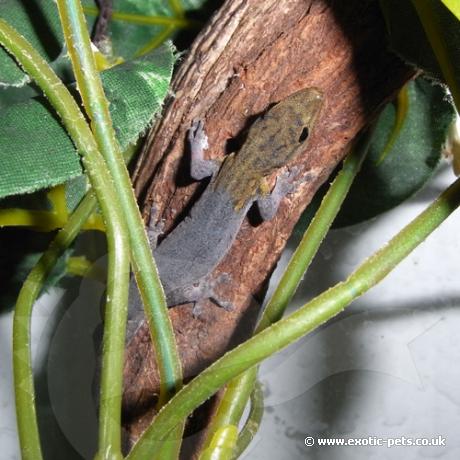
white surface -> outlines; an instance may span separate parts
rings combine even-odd
[[[243,458],[257,459],[381,459],[460,458],[460,442],[458,436],[460,416],[460,351],[458,332],[460,321],[460,286],[458,282],[460,243],[458,236],[460,217],[458,212],[452,216],[375,288],[352,304],[344,313],[324,327],[270,359],[262,367],[260,380],[264,383],[266,408],[261,430]],[[294,304],[299,306],[318,293],[344,279],[362,261],[387,241],[426,206],[454,177],[445,168],[427,188],[402,206],[370,222],[347,229],[330,232],[302,285]],[[325,438],[358,437],[435,437],[440,435],[446,438],[446,447],[306,447],[303,440],[308,436]]]
[[[265,386],[266,408],[262,428],[245,455],[246,459],[401,459],[440,458],[448,460],[460,458],[460,365],[460,342],[457,337],[460,323],[460,286],[458,282],[460,243],[459,235],[460,215],[458,211],[379,285],[348,308],[346,312],[318,331],[278,354],[262,366],[261,379]],[[64,458],[58,454],[64,446],[73,446],[66,458],[91,458],[96,428],[90,393],[90,376],[85,370],[94,366],[92,336],[100,305],[91,295],[101,296],[103,287],[94,282],[86,281],[66,292],[57,290],[38,301],[34,316],[34,342],[39,344],[35,368],[39,376],[39,394],[48,458]],[[343,230],[332,231],[326,239],[295,300],[298,307],[311,297],[346,277],[360,262],[389,239],[425,207],[454,177],[445,167],[428,187],[407,203],[371,222]],[[0,317],[0,459],[19,459],[15,425],[11,370],[11,313]],[[315,437],[420,437],[445,436],[446,448],[412,447],[319,447],[307,448],[303,439],[309,435]],[[52,313],[63,303],[72,304],[66,312]],[[63,378],[62,368],[70,369]]]

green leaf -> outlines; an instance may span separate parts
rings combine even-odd
[[[186,14],[198,9],[204,4],[204,0],[154,0],[150,1],[140,0],[115,0],[113,19],[109,27],[115,55],[130,59],[156,48],[178,32],[190,29],[199,30],[201,22],[187,18]],[[62,53],[63,37],[55,2],[48,0],[0,0],[0,16],[25,36],[47,61],[51,63],[60,77],[71,75],[69,60]],[[29,83],[29,78],[18,66],[15,61],[4,49],[0,48],[0,87],[20,87]],[[88,24],[91,30],[98,14],[98,9],[94,0],[84,0],[83,3],[86,13]],[[66,77],[63,81],[70,81]]]
[[[36,1],[26,0],[2,0],[0,3],[0,17],[4,19],[26,37],[43,57],[49,61],[55,60],[61,54],[63,39],[56,7],[54,2],[47,0]],[[18,66],[15,61],[4,49],[0,47],[0,86],[23,86],[29,82],[29,78]]]
[[[442,86],[432,84],[421,77],[407,85],[407,108],[401,107],[406,112],[402,122],[398,123],[398,108],[395,103],[388,104],[379,117],[368,155],[333,226],[342,226],[351,225],[373,217],[398,205],[419,190],[432,175],[439,161],[448,130],[455,117],[455,112]]]
[[[391,48],[406,61],[427,72],[432,76],[438,79],[444,79],[438,60],[439,56],[435,55],[415,7],[411,0],[379,0],[385,19]],[[436,27],[436,36],[444,48],[450,65],[454,67],[458,80],[460,73],[460,25],[458,19],[453,15],[454,10],[450,11],[438,0],[433,0],[429,3],[429,15],[426,19]],[[446,0],[444,3],[460,4],[457,0],[450,2]]]
[[[122,150],[125,150],[127,146],[137,141],[139,137],[149,126],[155,114],[159,113],[164,99],[168,91],[174,63],[174,50],[170,42],[150,53],[136,60],[130,61],[106,71],[101,74],[103,86],[110,104],[111,115]]]
[[[79,158],[69,137],[45,99],[39,97],[6,107],[0,114],[0,197],[16,194],[32,192],[39,189],[63,183],[82,174]],[[102,73],[102,79],[109,101],[114,124],[122,149],[135,142],[142,133],[146,131],[154,116],[159,110],[168,90],[174,61],[173,50],[171,44],[166,44],[141,58],[112,68]]]
[[[79,159],[72,144],[63,127],[55,117],[43,98],[39,98],[10,106],[0,114],[0,197],[31,192],[43,188],[59,184],[82,173]]]
[[[141,0],[114,0],[112,18],[109,29],[113,48],[113,54],[128,59],[141,54],[157,47],[168,38],[174,37],[177,32],[189,29],[199,29],[201,24],[194,20],[186,18],[186,14],[203,6],[204,0],[153,0],[149,1]],[[82,3],[87,17],[88,23],[92,26],[98,13],[98,9],[94,0],[84,0]]]

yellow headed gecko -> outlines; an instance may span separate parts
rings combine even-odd
[[[227,156],[221,163],[203,158],[203,152],[208,146],[202,122],[195,122],[188,134],[191,150],[191,176],[198,180],[211,176],[211,181],[186,218],[152,251],[154,256],[165,291],[168,307],[188,302],[198,302],[209,297],[222,307],[227,305],[216,298],[213,289],[214,282],[211,275],[214,269],[227,253],[232,245],[249,208],[257,201],[262,219],[272,219],[282,198],[296,188],[297,170],[279,175],[272,191],[268,190],[266,179],[277,169],[285,166],[300,152],[305,150],[309,135],[321,109],[323,97],[318,89],[308,88],[296,92],[272,107],[250,127],[246,141],[238,153]],[[132,337],[144,318],[141,300],[133,279],[131,283],[128,329],[128,340]]]

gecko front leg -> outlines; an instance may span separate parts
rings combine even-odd
[[[196,180],[201,180],[207,177],[214,176],[218,171],[222,162],[218,160],[208,160],[204,158],[204,152],[208,147],[208,139],[206,134],[204,131],[204,124],[202,120],[195,120],[188,132],[188,140],[190,145],[191,157],[191,176]]]
[[[279,207],[281,200],[287,195],[294,192],[300,184],[310,180],[318,175],[313,170],[308,172],[305,176],[299,177],[299,173],[300,171],[298,167],[294,167],[290,170],[284,172],[277,177],[275,185],[272,191],[267,195],[260,196],[256,199],[260,214],[263,220],[271,220],[275,215]]]
[[[299,173],[298,168],[294,168],[289,171],[286,171],[282,173],[277,177],[275,185],[272,191],[267,195],[263,195],[257,198],[257,203],[260,214],[263,220],[271,220],[275,215],[279,207],[281,200],[287,195],[293,192],[296,188],[298,184],[298,180],[296,180]]]

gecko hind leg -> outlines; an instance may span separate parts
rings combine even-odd
[[[221,298],[216,289],[220,284],[229,282],[231,277],[228,273],[221,273],[216,277],[212,277],[206,278],[200,283],[199,288],[201,292],[201,295],[199,299],[195,300],[194,305],[192,310],[193,316],[198,317],[201,313],[203,309],[203,304],[206,299],[210,299],[214,304],[223,309],[227,311],[233,310],[233,305],[232,303]]]
[[[196,180],[201,180],[207,177],[213,176],[219,170],[221,162],[218,160],[208,160],[204,158],[204,152],[208,147],[208,139],[204,129],[204,124],[202,120],[194,120],[191,127],[188,132],[188,140],[190,145],[191,155],[191,176]]]
[[[158,216],[159,212],[157,206],[152,204],[149,221],[147,229],[147,234],[149,241],[150,246],[152,251],[156,248],[158,244],[158,240],[164,232],[165,226],[165,220],[163,219],[157,221]]]

